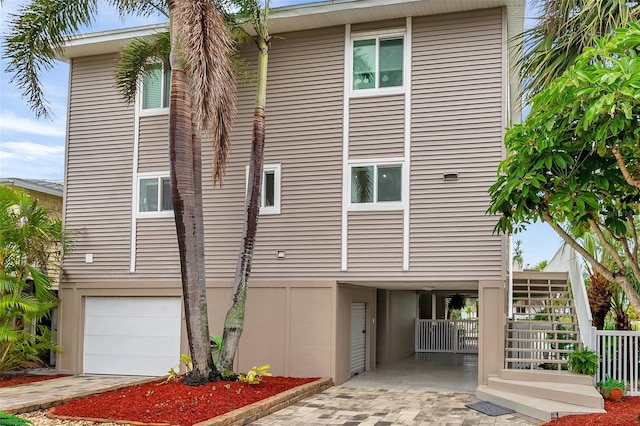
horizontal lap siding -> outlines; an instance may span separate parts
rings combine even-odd
[[[274,39],[269,58],[266,122],[265,164],[281,164],[281,214],[260,216],[251,277],[260,278],[299,277],[303,278],[336,274],[340,271],[342,164],[342,104],[344,41],[344,28],[330,28],[281,35]],[[208,275],[218,277],[232,277],[235,270],[242,228],[245,187],[245,167],[249,162],[255,83],[246,83],[239,86],[238,113],[233,139],[232,155],[223,187],[205,191],[205,210]],[[252,45],[241,52],[254,70],[257,51]],[[286,259],[277,260],[276,256],[278,250],[286,250]]]
[[[349,212],[348,217],[348,269],[350,274],[355,273],[360,277],[373,276],[378,277],[383,275],[396,276],[402,271],[403,257],[403,211],[393,211],[391,212]]]
[[[418,272],[427,279],[499,279],[501,274],[501,239],[491,234],[496,218],[484,214],[489,202],[487,189],[495,180],[497,165],[502,156],[502,13],[500,8],[469,13],[446,15],[414,19],[413,29],[411,197],[410,224],[410,272]],[[442,174],[448,172],[457,172],[459,177],[458,181],[444,182]]]
[[[69,128],[68,134],[65,224],[74,234],[75,248],[66,258],[64,264],[68,281],[99,279],[106,277],[117,278],[127,276],[129,269],[131,214],[131,170],[132,166],[134,118],[133,106],[126,106],[114,84],[114,68],[117,58],[113,55],[74,59],[71,67]],[[85,263],[85,253],[94,255],[94,263]]]
[[[140,118],[139,138],[138,159],[138,172],[165,172],[169,170],[168,130],[168,114],[143,117]]]
[[[137,220],[136,257],[136,278],[142,278],[146,276],[165,279],[174,278],[180,280],[180,274],[179,255],[175,224],[173,217],[166,218],[146,218]]]
[[[354,98],[350,100],[349,147],[349,153],[350,159],[355,159],[389,157],[404,157],[404,95],[395,95],[393,96]]]

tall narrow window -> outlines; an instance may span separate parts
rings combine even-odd
[[[281,164],[271,165],[273,164],[263,165],[263,173],[261,197],[260,214],[280,214],[280,197],[281,175]],[[248,192],[249,180],[249,168],[247,165],[246,170],[246,188]]]
[[[352,75],[353,80],[352,85],[353,90],[374,89],[378,88],[399,87],[403,86],[403,82],[404,40],[403,36],[395,36],[386,38],[373,38],[357,40],[353,40]]]
[[[142,110],[152,109],[167,108],[169,104],[170,78],[170,70],[163,67],[162,64],[153,64],[150,68],[143,76],[142,99]]]

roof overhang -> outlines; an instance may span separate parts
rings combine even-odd
[[[499,7],[507,7],[508,31],[509,39],[523,30],[525,0],[330,0],[319,2],[273,9],[270,18],[271,34],[279,34],[301,30],[401,18],[409,16],[421,16]],[[168,24],[157,24],[149,26],[81,35],[70,39],[60,51],[57,58],[66,61],[78,57],[120,52],[130,39],[141,37],[148,37],[168,29]]]
[[[0,185],[10,186],[43,193],[62,198],[63,196],[63,185],[47,181],[43,181],[31,179],[9,178],[2,178],[0,181]]]

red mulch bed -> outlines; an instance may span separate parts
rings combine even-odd
[[[251,385],[241,382],[217,382],[195,387],[183,385],[180,380],[168,382],[153,382],[129,387],[67,402],[54,408],[52,413],[57,416],[65,416],[92,419],[106,419],[147,423],[160,423],[187,426],[212,418],[277,394],[300,385],[319,380],[315,378],[264,377],[262,382],[256,385]]]
[[[601,425],[614,426],[640,425],[640,397],[626,397],[622,400],[618,402],[605,400],[605,409],[607,413],[600,414],[574,415],[565,416],[558,419],[553,419],[542,424],[541,426],[603,426]]]
[[[7,387],[30,383],[47,380],[63,377],[67,377],[69,375],[32,375],[24,374],[26,375],[12,376],[0,376],[0,387]]]

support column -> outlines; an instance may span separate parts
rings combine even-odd
[[[504,365],[505,323],[506,325],[505,302],[506,295],[504,282],[496,281],[480,281],[478,288],[478,300],[479,308],[478,317],[479,321],[478,362],[478,384],[488,384],[488,376],[494,376],[499,374]]]

